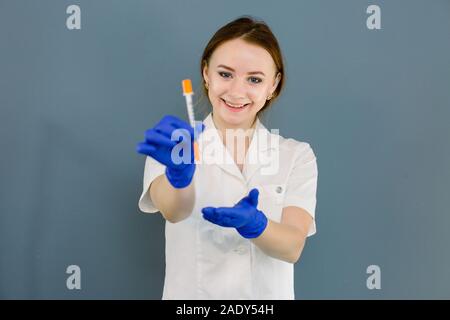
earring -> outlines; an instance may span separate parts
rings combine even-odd
[[[268,100],[272,99],[272,94],[270,94],[267,99]]]
[[[205,88],[208,89],[209,89],[209,86],[207,82],[205,82]]]

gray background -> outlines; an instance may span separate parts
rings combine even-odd
[[[264,121],[271,128],[279,128],[282,135],[310,143],[317,156],[319,175],[316,212],[318,233],[308,240],[300,262],[296,263],[296,295],[297,299],[348,298],[389,299],[450,298],[450,235],[449,231],[450,149],[450,0],[419,1],[200,1],[36,1],[0,0],[0,298],[119,298],[160,299],[162,292],[164,269],[164,219],[158,214],[141,214],[136,205],[142,186],[144,156],[135,153],[135,145],[143,139],[143,132],[167,113],[188,119],[179,81],[192,77],[197,93],[200,83],[199,61],[204,45],[219,27],[241,15],[248,14],[265,20],[278,38],[286,60],[287,74],[286,89]],[[82,290],[66,289],[66,267],[72,264],[80,265],[82,275]],[[380,5],[382,30],[367,30],[365,9],[371,4]],[[71,4],[81,5],[81,30],[66,29],[66,7]],[[381,290],[368,290],[366,268],[373,263],[381,268]]]

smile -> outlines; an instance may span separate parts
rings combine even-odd
[[[225,101],[226,100],[221,99],[222,103],[230,110],[236,112],[236,111],[240,111],[244,109],[251,104],[249,103],[241,105],[232,104]]]

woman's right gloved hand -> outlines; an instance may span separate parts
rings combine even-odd
[[[194,150],[193,144],[194,140],[194,129],[189,124],[175,116],[167,115],[162,118],[153,128],[149,129],[145,132],[145,141],[138,144],[136,149],[138,153],[150,156],[162,164],[166,166],[165,174],[173,187],[178,188],[183,188],[188,186],[191,182],[195,171]],[[195,133],[200,134],[204,129],[204,125],[199,121]],[[190,154],[184,156],[183,150],[189,150]],[[174,140],[172,140],[172,133],[178,129],[183,129],[174,133]],[[177,152],[173,152],[174,146],[177,146]]]

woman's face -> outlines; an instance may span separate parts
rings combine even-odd
[[[268,97],[275,91],[281,76],[280,74],[275,78],[276,68],[275,64],[270,54],[262,47],[246,42],[241,39],[235,39],[225,42],[216,48],[211,57],[208,66],[204,66],[203,73],[204,79],[208,85],[208,95],[213,108],[213,118],[217,125],[227,128],[248,128],[252,125],[258,111],[262,109]]]

